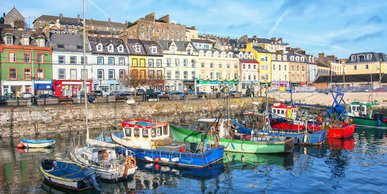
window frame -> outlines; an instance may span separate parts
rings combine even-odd
[[[18,69],[15,67],[9,67],[8,70],[8,79],[11,80],[17,80],[18,78]],[[15,78],[11,78],[11,70],[14,69],[15,71]]]

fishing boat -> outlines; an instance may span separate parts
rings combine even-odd
[[[113,133],[111,137],[113,141],[119,144],[127,147],[136,148],[150,149],[155,146],[169,145],[171,142],[169,124],[166,122],[160,122],[152,120],[149,120],[141,118],[131,118],[123,121],[121,125],[123,129],[123,133],[119,134],[120,133]]]
[[[92,169],[83,167],[77,164],[62,161],[58,161],[44,158],[40,163],[39,168],[43,175],[46,182],[52,185],[65,189],[76,191],[82,191],[86,190],[93,189],[99,190],[100,188],[96,180],[96,174]]]
[[[373,111],[373,107],[378,104],[374,102],[361,102],[355,101],[350,103],[348,114],[352,119],[354,124],[357,124],[358,126],[367,127],[387,129],[387,117],[384,117],[382,113]]]
[[[110,135],[108,136],[103,133],[102,133],[94,139],[90,139],[92,138],[86,140],[86,144],[90,146],[101,147],[114,148],[118,146],[118,144],[114,143]]]
[[[96,172],[98,178],[104,181],[119,181],[124,179],[133,178],[137,168],[136,165],[136,161],[134,157],[125,157],[121,155],[117,154],[115,150],[110,148],[96,147],[83,147],[79,148],[75,148],[70,154],[70,158],[75,162],[81,165],[86,166],[90,168]]]
[[[54,140],[35,140],[22,138],[21,140],[20,138],[18,145],[17,143],[17,148],[45,148],[55,146],[53,145],[57,142]]]
[[[116,147],[117,152],[123,154],[127,152],[126,148],[135,153],[135,158],[148,162],[188,167],[203,168],[213,164],[221,160],[223,156],[224,146],[215,143],[203,142],[199,142],[192,144],[178,143],[174,143],[170,137],[166,138],[166,136],[170,134],[170,127],[168,122],[159,122],[150,120],[138,119],[129,119],[122,122],[123,130],[123,135],[116,133],[112,133],[112,140],[125,147]]]
[[[356,124],[345,125],[345,124],[342,126],[331,126],[328,131],[327,138],[336,138],[340,139],[352,137],[354,133],[356,126]]]
[[[197,143],[204,139],[209,142],[213,142],[218,141],[220,145],[224,146],[226,152],[253,153],[283,153],[292,152],[294,145],[294,139],[292,138],[281,137],[263,136],[256,136],[248,138],[241,138],[239,134],[227,132],[228,130],[226,126],[228,121],[225,119],[198,119],[199,127],[197,126],[193,127],[187,126],[171,125],[171,129],[174,141],[188,142]],[[205,128],[210,128],[211,131],[207,134],[200,131],[201,125]]]

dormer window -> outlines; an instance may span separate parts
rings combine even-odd
[[[213,53],[213,57],[219,57],[219,53],[216,51]]]
[[[122,53],[124,51],[123,46],[124,45],[119,45],[117,48],[118,52]]]
[[[292,61],[294,61],[294,56],[291,56],[290,59]]]
[[[253,58],[253,54],[251,53],[250,52],[249,59],[252,59]]]
[[[239,53],[239,58],[243,58],[243,53]]]
[[[8,35],[5,37],[5,41],[6,45],[13,45],[13,39],[12,35]]]
[[[140,45],[137,44],[133,46],[133,48],[136,53],[140,53],[141,51]]]
[[[281,60],[281,55],[278,55],[277,58],[280,62],[282,59]]]
[[[175,47],[171,47],[170,50],[170,51],[173,55],[176,51]]]
[[[356,55],[352,55],[351,57],[351,61],[356,61]]]
[[[301,57],[301,62],[304,62],[304,57]]]
[[[372,54],[367,54],[367,60],[371,60],[372,56]]]
[[[150,47],[151,53],[157,53],[157,46],[152,46]]]
[[[29,42],[29,38],[25,37],[23,38],[22,39],[22,45],[29,45],[30,43]]]
[[[187,48],[187,54],[190,55],[192,54],[192,52],[191,48]]]
[[[45,39],[43,38],[38,38],[37,41],[37,46],[42,47],[46,46],[45,45]]]
[[[246,59],[250,58],[249,57],[248,53],[245,53],[244,58]]]
[[[114,52],[114,47],[111,43],[108,47],[108,52]]]
[[[102,52],[103,51],[103,47],[101,43],[96,46],[97,51]]]
[[[228,58],[232,58],[232,53],[228,53]]]
[[[296,59],[297,63],[299,61],[299,57],[297,55]]]

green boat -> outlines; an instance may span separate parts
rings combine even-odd
[[[250,153],[254,154],[261,153],[283,153],[292,152],[294,147],[294,138],[282,138],[264,137],[255,141],[235,139],[223,138],[220,132],[220,137],[218,140],[219,144],[225,146],[225,152]],[[202,133],[196,130],[189,129],[188,126],[184,126],[170,125],[174,141],[185,142],[197,143],[201,142],[202,137]],[[213,144],[216,137],[215,135],[210,135],[206,134],[204,137],[205,140],[212,144]],[[218,128],[222,128],[224,126],[222,122],[221,124],[217,125]],[[211,127],[211,131],[214,131],[214,127]],[[219,131],[223,130],[218,130]]]
[[[353,123],[353,124],[357,124],[357,126],[368,127],[374,127],[378,128],[387,129],[387,118],[382,115],[381,113],[373,111],[373,107],[378,104],[377,103],[371,102],[359,102],[355,101],[350,104],[350,109],[349,107],[348,116],[352,117]]]

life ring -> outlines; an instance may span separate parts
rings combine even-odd
[[[131,157],[128,157],[125,161],[125,167],[130,168],[132,168],[136,166],[136,162],[135,158]]]

